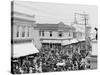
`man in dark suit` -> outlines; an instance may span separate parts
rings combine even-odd
[[[96,27],[94,28],[96,31],[96,36],[95,37],[97,41],[98,38],[98,29]]]

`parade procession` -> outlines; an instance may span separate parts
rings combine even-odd
[[[12,1],[11,6],[12,6],[11,15],[11,73],[14,74],[22,74],[35,73],[50,72],[69,71],[84,70],[88,70],[97,69],[97,39],[98,41],[97,34],[97,27],[96,27],[93,29],[92,26],[88,23],[90,22],[88,16],[90,15],[87,13],[79,13],[75,12],[71,15],[74,15],[73,20],[71,20],[70,25],[64,22],[68,20],[63,21],[62,17],[61,19],[57,16],[57,20],[55,14],[54,12],[54,16],[51,11],[52,14],[48,16],[48,12],[46,11],[45,16],[41,15],[41,13],[44,14],[43,10],[44,10],[41,6],[42,2],[41,4],[40,2],[40,8],[39,6],[38,7],[39,3],[32,3],[34,4],[38,4],[34,7],[31,7],[31,4],[28,8],[27,3],[29,2],[25,2],[25,4],[22,2]],[[91,32],[92,30],[92,29],[94,30],[95,34]],[[53,18],[49,17],[49,16],[53,15]],[[44,20],[43,20],[42,16],[43,17],[46,19]],[[42,12],[40,13],[36,14],[38,13],[36,12]],[[38,20],[38,16],[41,16],[39,18]],[[33,12],[32,9],[33,9],[35,10]],[[29,12],[28,11],[28,10],[32,10]],[[48,8],[50,8],[49,5]],[[53,7],[52,10],[54,9]],[[25,5],[26,3],[26,7]],[[36,8],[37,6],[37,10]],[[49,21],[50,19],[50,23]]]

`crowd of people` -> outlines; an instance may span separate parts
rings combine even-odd
[[[17,59],[17,62],[14,62],[14,60],[12,60],[12,73],[15,74],[19,74],[34,73],[49,72],[63,71],[78,70],[82,70],[89,69],[91,68],[90,61],[85,59],[88,55],[90,53],[85,50],[85,44],[83,43],[79,43],[77,44],[65,46],[60,46],[56,47],[56,45],[54,48],[50,48],[47,46],[42,46],[41,50],[39,51],[40,52],[32,56],[28,56],[21,58]]]

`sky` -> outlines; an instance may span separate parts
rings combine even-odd
[[[16,11],[32,15],[36,15],[35,16],[36,23],[56,23],[63,22],[68,25],[71,25],[74,21],[74,13],[79,13],[83,14],[84,13],[88,14],[88,18],[89,18],[88,22],[89,24],[92,28],[92,30],[95,26],[96,28],[98,24],[98,10],[96,6],[81,5],[71,4],[67,4],[51,3],[39,2],[23,1],[14,1],[14,11]]]

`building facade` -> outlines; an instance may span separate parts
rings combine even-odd
[[[37,44],[39,44],[40,44],[39,41],[38,35],[36,31],[35,32],[34,28],[36,25],[35,19],[34,21],[35,16],[29,15],[24,13],[13,11],[12,13],[11,20],[12,24],[11,22],[11,39],[12,53],[12,57],[18,57],[22,55],[19,53],[21,53],[21,51],[24,51],[26,52],[23,52],[22,56],[24,54],[25,55],[29,54],[34,53],[34,48],[32,47],[36,46],[35,47],[39,48],[40,48],[39,45],[38,45],[38,47],[37,46]],[[31,48],[27,48],[26,51],[25,51],[25,49],[24,45],[28,46],[26,47],[30,47]],[[19,54],[20,54],[21,55],[17,55]],[[21,50],[20,52],[19,50],[20,50]]]
[[[56,46],[62,45],[62,43],[63,41],[73,39],[75,34],[74,35],[75,31],[75,28],[71,26],[67,25],[66,25],[62,22],[61,22],[57,24],[37,24],[37,27],[36,25],[35,30],[37,30],[39,34],[40,40],[42,44],[43,45],[47,45],[51,48],[55,47]]]
[[[13,12],[13,17],[12,18],[13,22],[12,20],[13,24],[12,22],[13,26],[12,24],[13,29],[12,27],[13,31],[12,29],[13,33],[12,31],[13,36],[12,34],[13,43],[14,42],[22,40],[32,40],[33,38],[33,34],[34,36],[33,32],[35,24],[34,17],[34,16],[27,15],[23,13],[15,12]]]

